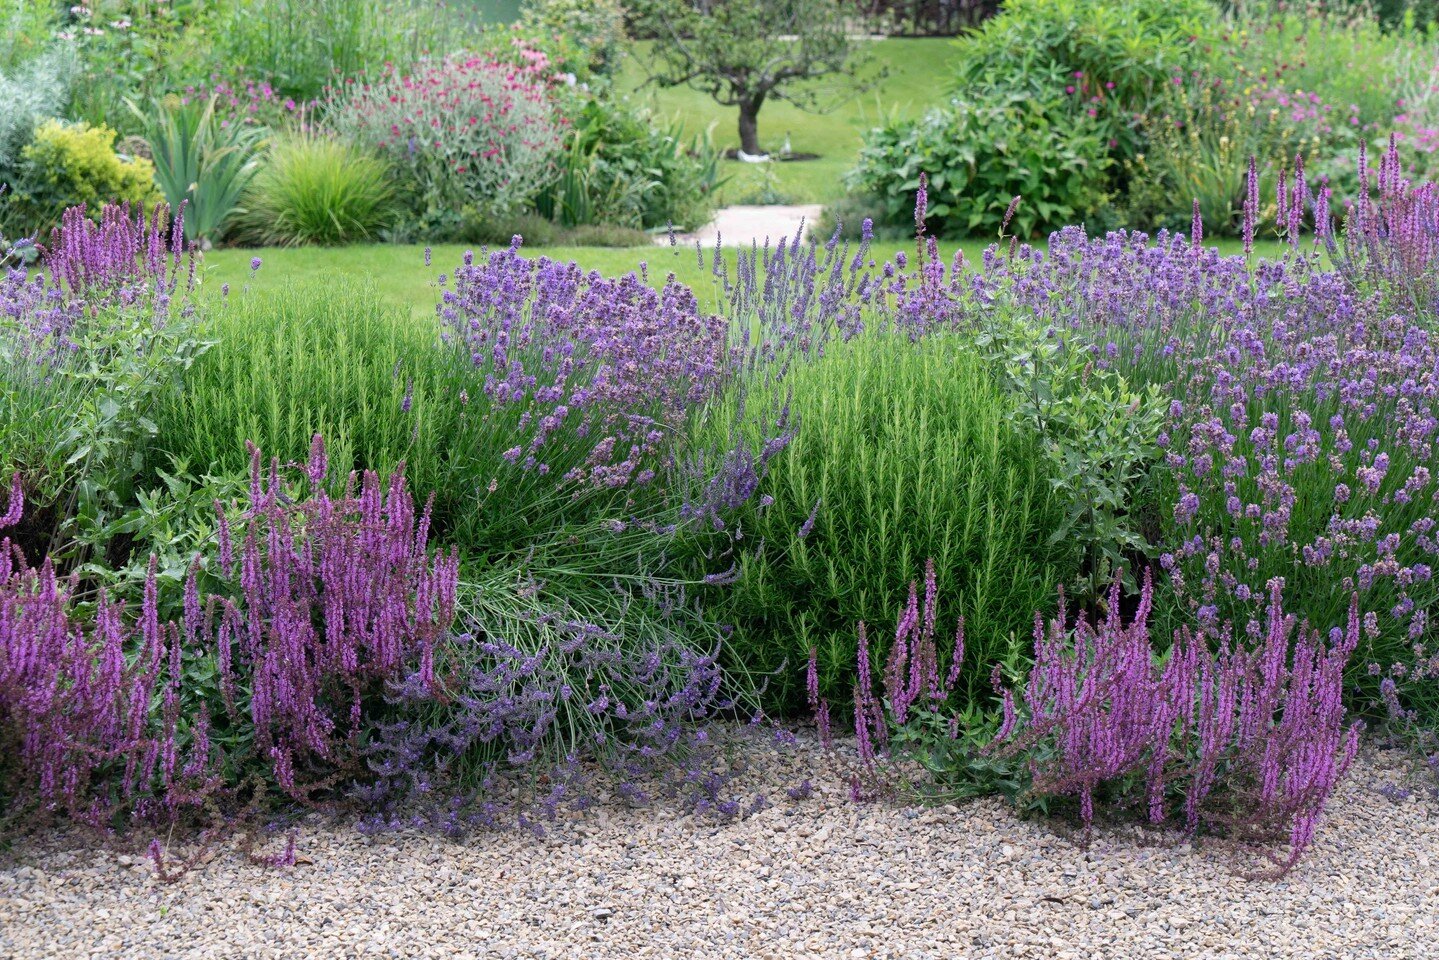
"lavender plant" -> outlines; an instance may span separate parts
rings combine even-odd
[[[1020,246],[1007,257],[993,248],[973,275],[948,277],[942,288],[953,322],[977,326],[988,315],[1008,315],[1044,331],[1061,349],[1079,352],[1096,371],[1116,371],[1137,389],[1159,389],[1168,402],[1167,423],[1156,439],[1164,452],[1131,507],[1169,580],[1160,607],[1168,624],[1246,622],[1261,615],[1272,579],[1284,579],[1287,601],[1320,630],[1344,623],[1349,592],[1358,590],[1365,615],[1362,646],[1349,679],[1376,697],[1375,681],[1362,668],[1369,663],[1413,662],[1428,629],[1428,607],[1433,603],[1433,385],[1435,364],[1427,314],[1411,308],[1397,313],[1392,289],[1366,279],[1357,263],[1331,272],[1317,254],[1294,251],[1280,261],[1250,262],[1202,247],[1198,217],[1190,237],[1117,233],[1091,239],[1075,227],[1053,235],[1047,252]],[[1294,194],[1309,197],[1301,172],[1284,186],[1278,210],[1287,231],[1297,232],[1303,218]],[[1251,173],[1245,236],[1254,237],[1258,185]],[[1322,212],[1328,201],[1322,192],[1313,199]],[[1358,251],[1359,239],[1342,241]]]
[[[631,519],[648,519],[634,510],[635,491],[654,485],[676,462],[678,443],[692,410],[717,391],[730,363],[728,332],[722,317],[701,315],[693,293],[673,280],[656,292],[634,273],[615,280],[583,272],[577,264],[522,257],[518,237],[512,246],[478,260],[467,255],[438,307],[444,341],[459,371],[461,415],[456,431],[453,484],[460,485],[473,504],[457,522],[455,536],[481,550],[523,542],[516,529],[552,529],[567,522],[607,522],[624,530]]]

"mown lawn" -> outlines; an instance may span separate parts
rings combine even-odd
[[[826,203],[844,196],[843,175],[855,165],[863,131],[894,118],[918,115],[943,100],[955,47],[949,38],[909,38],[858,42],[859,51],[870,59],[863,74],[873,76],[879,69],[885,73],[868,91],[857,94],[830,89],[832,108],[823,113],[806,112],[779,100],[766,103],[759,116],[760,140],[766,149],[779,150],[788,134],[794,151],[819,154],[818,160],[762,164],[726,161],[723,167],[728,178],[721,197],[727,204],[760,202],[770,172],[778,195],[763,202]],[[661,90],[644,84],[647,43],[636,43],[620,79],[621,88],[654,107],[662,121],[680,119],[691,134],[712,127],[716,144],[723,149],[738,147],[737,112],[688,87]]]
[[[372,283],[377,294],[388,304],[409,308],[416,316],[429,316],[438,300],[437,277],[459,265],[468,247],[461,245],[439,245],[432,248],[431,266],[426,267],[422,245],[371,244],[332,248],[219,249],[204,255],[206,285],[213,291],[228,282],[233,294],[277,288],[292,280],[322,276],[337,284]],[[705,251],[706,267],[700,268],[694,248],[658,246],[635,248],[558,247],[526,249],[528,255],[578,261],[583,267],[613,276],[637,269],[646,261],[653,282],[660,282],[670,273],[695,289],[705,307],[715,306],[715,282],[709,268],[711,251]],[[974,264],[989,241],[980,239],[941,243],[942,254],[948,262],[957,246],[964,248],[966,259]],[[876,243],[872,249],[874,258],[881,263],[901,250],[913,251],[911,243]],[[1240,252],[1238,240],[1219,241],[1220,250],[1230,254]],[[1259,254],[1277,256],[1280,244],[1262,244]],[[256,255],[263,261],[259,272],[252,273],[249,263]],[[730,265],[734,264],[734,249],[725,252]]]
[[[416,315],[430,315],[438,299],[437,277],[460,264],[465,252],[479,248],[461,245],[437,245],[432,248],[431,266],[425,267],[423,246],[374,244],[332,248],[223,249],[210,251],[204,258],[206,283],[212,290],[227,282],[234,293],[274,289],[293,279],[324,276],[342,285],[369,279],[384,302],[399,306],[409,306]],[[705,267],[699,265],[694,247],[657,246],[630,248],[563,247],[525,249],[527,255],[574,261],[589,269],[613,276],[639,269],[646,262],[653,282],[662,282],[669,272],[693,288],[705,306],[714,306],[715,282],[710,269],[712,251],[705,250]],[[901,249],[912,250],[912,244],[875,244],[874,257],[881,262]],[[981,241],[962,241],[967,257],[976,257],[986,244]],[[263,260],[260,270],[252,274],[249,263],[256,255]],[[941,245],[946,257],[952,256],[956,243]],[[725,256],[732,267],[736,251],[727,249]]]

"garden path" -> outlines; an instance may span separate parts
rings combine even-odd
[[[1336,794],[1307,858],[1282,882],[1245,880],[1243,856],[1212,841],[1192,850],[1175,837],[1119,828],[1099,829],[1087,850],[1042,822],[1020,820],[996,799],[925,809],[883,799],[854,803],[847,782],[852,742],[827,755],[806,733],[797,748],[781,748],[756,734],[736,747],[751,763],[734,790],[767,798],[763,811],[728,823],[681,813],[671,804],[636,810],[608,800],[578,819],[553,825],[542,840],[519,832],[479,833],[458,842],[412,831],[364,837],[350,823],[315,820],[300,829],[295,867],[261,869],[229,849],[172,885],[157,883],[143,855],[97,849],[83,838],[20,841],[0,864],[0,955],[9,958],[224,958],[393,957],[708,960],[1061,960],[1362,958],[1420,960],[1439,940],[1439,809],[1427,800],[1390,801],[1374,789],[1400,776],[1398,755],[1368,750]]]
[[[753,244],[763,245],[767,239],[774,243],[781,238],[790,239],[803,226],[806,236],[811,232],[823,209],[821,204],[796,204],[792,205],[738,205],[721,208],[711,223],[697,231],[675,235],[678,243],[691,246],[698,242],[701,247],[713,247],[722,242],[728,249]],[[657,235],[656,243],[670,244],[669,235]]]

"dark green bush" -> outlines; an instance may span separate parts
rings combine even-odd
[[[950,235],[995,234],[1013,198],[1022,197],[1009,231],[1023,237],[1081,220],[1095,212],[1105,200],[1109,152],[1101,125],[1062,95],[1039,95],[1019,88],[991,87],[971,97],[961,97],[920,119],[873,131],[867,138],[851,180],[852,186],[881,196],[885,218],[891,225],[911,222],[921,172],[929,178],[928,216],[937,231]]]
[[[594,97],[586,102],[574,118],[558,179],[535,198],[538,211],[565,226],[612,224],[642,229],[674,225],[679,228],[702,226],[713,212],[719,157],[707,133],[688,139],[681,136],[679,125],[659,126],[648,112],[631,108],[626,102]]]
[[[1216,3],[1203,0],[1007,0],[1002,13],[959,41],[958,70],[951,89],[961,95],[979,83],[1025,87],[1032,77],[1059,83],[1058,93],[1070,86],[1111,119],[1125,121],[1125,114],[1149,107],[1175,72],[1200,63],[1208,54],[1208,45],[1218,40],[1222,23]]]
[[[1203,64],[1219,35],[1220,11],[1207,0],[1011,0],[1001,14],[959,41],[959,67],[951,85],[954,100],[919,120],[896,123],[870,132],[851,185],[883,196],[889,220],[901,225],[911,218],[920,171],[929,174],[933,227],[950,234],[993,233],[1014,196],[1023,196],[1014,222],[1015,232],[1026,236],[1094,215],[1123,184],[1124,162],[1141,149],[1133,118],[1153,105],[1175,73]]]
[[[814,227],[814,236],[827,240],[838,229],[842,240],[857,241],[863,237],[865,219],[871,220],[873,236],[881,240],[904,241],[913,237],[913,224],[899,225],[892,222],[892,214],[884,199],[878,195],[863,193],[850,193],[838,201],[825,205]]]
[[[834,702],[847,702],[854,680],[857,622],[868,621],[878,657],[885,654],[883,635],[907,597],[907,586],[933,558],[942,594],[954,598],[949,610],[966,617],[969,669],[958,684],[961,697],[984,695],[992,663],[1014,659],[1036,611],[1052,607],[1056,584],[1068,580],[1077,566],[1072,544],[1046,542],[1064,520],[1034,440],[1010,415],[1010,402],[966,337],[939,334],[916,343],[904,335],[876,333],[830,348],[825,358],[796,369],[789,381],[798,437],[776,460],[761,489],[774,503],[752,509],[739,523],[752,550],[740,562],[738,581],[728,589],[714,615],[736,627],[727,649],[733,665],[748,672],[780,672],[769,681],[769,705],[783,711],[803,708],[803,667],[811,646],[817,649],[822,692]]]
[[[628,248],[650,246],[655,241],[651,235],[635,228],[603,224],[579,225],[563,232],[559,236],[559,245],[570,246]]]

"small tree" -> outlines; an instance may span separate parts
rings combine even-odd
[[[818,109],[821,100],[813,82],[826,77],[856,78],[858,63],[848,32],[843,0],[633,0],[631,7],[639,30],[656,38],[650,60],[650,80],[665,87],[689,84],[726,106],[738,106],[741,149],[748,154],[761,154],[756,117],[767,99],[785,100],[802,109]]]

